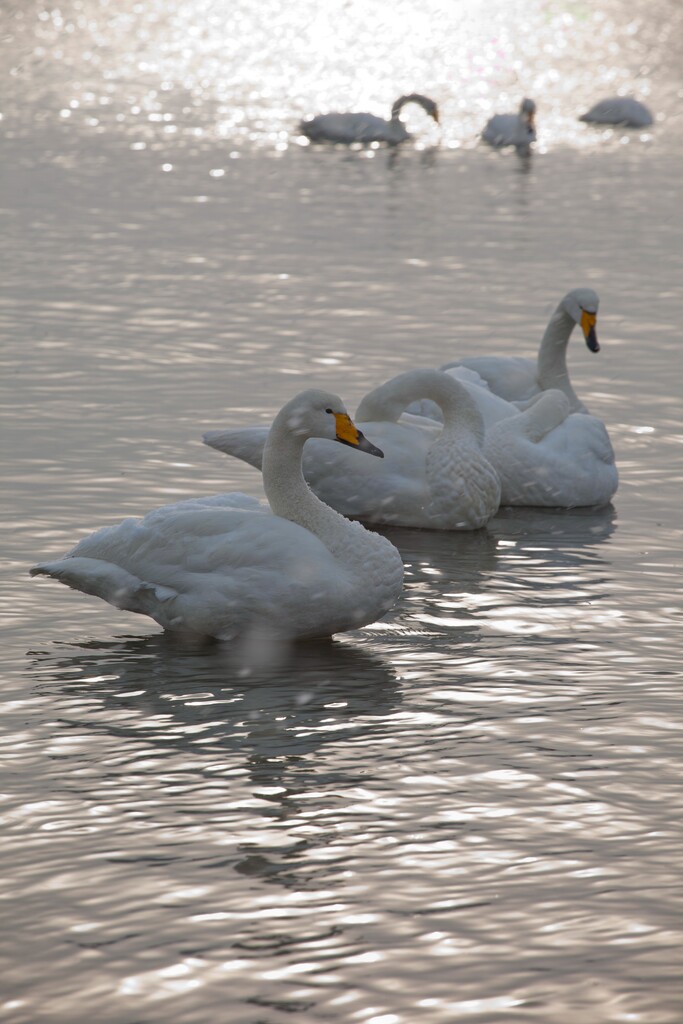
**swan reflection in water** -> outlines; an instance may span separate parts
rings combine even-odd
[[[248,672],[221,643],[190,643],[168,633],[146,637],[54,645],[49,651],[33,654],[32,670],[41,680],[40,687],[71,699],[82,697],[90,715],[94,701],[104,713],[89,723],[89,727],[127,739],[143,740],[166,749],[198,751],[197,738],[200,734],[202,752],[244,755],[245,759],[284,755],[306,756],[330,738],[347,739],[364,730],[366,717],[384,716],[399,700],[396,674],[382,658],[350,644],[337,641],[316,641],[288,648],[280,664]],[[322,719],[328,724],[336,718],[337,729],[318,731]],[[107,710],[116,712],[108,721]]]
[[[560,628],[574,616],[576,607],[589,601],[593,605],[612,594],[610,562],[599,553],[616,529],[617,513],[612,505],[599,509],[583,508],[570,510],[517,507],[501,508],[485,529],[468,533],[457,533],[391,528],[382,531],[400,551],[405,563],[405,592],[399,608],[397,623],[414,628],[418,623],[430,631],[453,633],[453,644],[459,647],[484,643],[481,626],[504,620],[507,611],[529,623],[531,633],[551,619]]]

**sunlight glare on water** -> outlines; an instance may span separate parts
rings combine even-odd
[[[22,88],[28,80],[39,89],[43,117],[57,115],[97,131],[118,127],[142,141],[188,146],[206,136],[281,149],[291,141],[297,118],[332,109],[369,110],[386,117],[394,98],[416,89],[435,97],[442,111],[441,144],[451,147],[473,146],[486,119],[497,110],[516,110],[523,95],[532,95],[538,103],[543,145],[569,141],[590,146],[596,135],[577,123],[576,117],[595,101],[596,78],[607,94],[630,94],[635,77],[640,99],[651,100],[653,70],[681,52],[683,15],[678,4],[662,3],[663,17],[658,17],[655,2],[624,23],[622,3],[612,0],[596,5],[577,0],[474,0],[374,3],[369,0],[255,4],[241,0],[185,0],[181,3],[87,0],[68,0],[57,7],[31,10],[17,3],[11,17],[13,53],[21,57],[12,70],[16,95],[8,113],[22,119]],[[425,119],[419,114],[416,124],[425,133]],[[600,134],[609,139],[616,132],[607,127]]]

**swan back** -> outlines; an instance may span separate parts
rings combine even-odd
[[[262,467],[263,451],[270,428],[267,424],[244,428],[230,428],[222,430],[211,430],[203,434],[202,440],[208,446],[246,462],[261,471]]]
[[[536,141],[535,119],[536,105],[532,99],[526,98],[520,104],[519,111],[515,114],[497,114],[490,118],[482,133],[482,137],[486,142],[495,147],[515,146],[519,151],[527,151],[531,143]]]
[[[391,122],[370,113],[360,112],[332,112],[319,115],[310,120],[301,122],[300,131],[313,142],[327,142],[345,144],[379,142],[387,142],[393,144],[403,141],[409,137],[406,129],[400,121]]]
[[[653,124],[653,115],[646,105],[630,97],[613,97],[598,102],[584,114],[579,117],[580,121],[599,124],[622,125],[633,127],[645,127]]]
[[[502,487],[502,504],[569,508],[607,504],[618,487],[618,476],[611,444],[603,423],[590,415],[571,412],[568,397],[559,390],[548,390],[540,395],[525,411],[492,427],[488,433],[485,448],[487,455],[498,471]]]

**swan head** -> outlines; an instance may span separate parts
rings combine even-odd
[[[524,98],[520,105],[520,111],[519,115],[527,130],[531,133],[535,132],[535,124],[536,104],[532,99]]]
[[[596,324],[599,301],[598,295],[592,289],[580,288],[569,292],[562,301],[561,305],[564,309],[581,328],[588,348],[591,352],[596,353],[600,350],[596,332]]]
[[[439,113],[437,103],[431,99],[421,94],[414,93],[401,96],[392,106],[391,115],[392,120],[398,118],[404,105],[411,103],[415,103],[421,107],[439,125]]]
[[[383,458],[383,452],[369,441],[356,426],[351,419],[341,399],[332,393],[316,389],[310,389],[297,395],[283,407],[272,425],[285,430],[291,435],[299,437],[303,440],[314,437],[334,440],[372,455]]]

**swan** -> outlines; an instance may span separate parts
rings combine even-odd
[[[549,389],[536,397],[524,410],[487,428],[484,449],[486,456],[495,468],[501,481],[501,505],[521,505],[566,508],[607,505],[618,488],[618,473],[609,436],[603,422],[589,414],[572,412],[567,395],[556,389]]]
[[[648,126],[653,123],[653,116],[649,109],[642,103],[630,97],[614,97],[598,102],[584,114],[579,117],[580,121],[597,124],[616,125],[622,125],[639,128]]]
[[[618,488],[618,476],[612,447],[605,425],[597,418],[586,413],[572,412],[569,397],[557,388],[537,393],[526,402],[512,403],[490,392],[485,381],[471,370],[458,366],[444,372],[459,379],[477,406],[485,423],[484,455],[497,472],[501,483],[501,505],[522,505],[569,508],[607,504]],[[412,403],[409,412],[439,420],[442,416],[433,402]]]
[[[499,508],[500,488],[497,475],[482,451],[484,428],[482,417],[462,383],[439,371],[416,369],[401,374],[365,395],[358,408],[355,420],[381,444],[385,457],[381,463],[346,458],[347,452],[322,440],[311,440],[304,449],[303,468],[305,478],[318,496],[343,514],[378,524],[450,530],[472,530],[484,526]],[[204,435],[205,443],[260,468],[269,427],[263,426],[210,432]],[[438,405],[443,422],[401,414],[414,399],[429,399]]]
[[[498,148],[509,146],[514,146],[520,151],[529,151],[530,144],[536,141],[535,121],[536,105],[533,100],[526,98],[521,102],[518,114],[498,114],[491,117],[485,126],[481,137],[493,147]]]
[[[345,113],[333,112],[318,115],[309,120],[300,123],[300,131],[313,142],[356,143],[385,142],[395,146],[411,137],[400,117],[401,110],[407,103],[414,103],[422,107],[429,116],[438,124],[439,116],[437,104],[432,100],[418,93],[401,96],[392,106],[390,121],[368,113]]]
[[[594,354],[600,351],[596,333],[596,324],[599,299],[593,289],[579,288],[566,294],[553,313],[543,336],[536,361],[527,358],[490,356],[470,357],[443,364],[442,369],[462,366],[476,371],[486,383],[490,391],[510,402],[525,401],[550,388],[558,389],[568,397],[573,412],[587,412],[585,405],[580,401],[571,384],[566,362],[566,351],[570,336],[576,324],[580,324],[587,346]]]
[[[48,575],[75,589],[103,598],[115,607],[150,616],[164,628],[228,640],[238,639],[257,627],[290,639],[323,637],[370,623],[393,606],[402,591],[403,565],[398,551],[388,540],[348,520],[320,501],[307,487],[301,472],[302,451],[307,437],[326,438],[380,457],[383,453],[366,439],[351,421],[339,396],[311,389],[290,400],[276,416],[263,455],[263,484],[270,507],[238,492],[178,502],[100,530],[79,542],[64,558],[34,566],[30,575]]]

